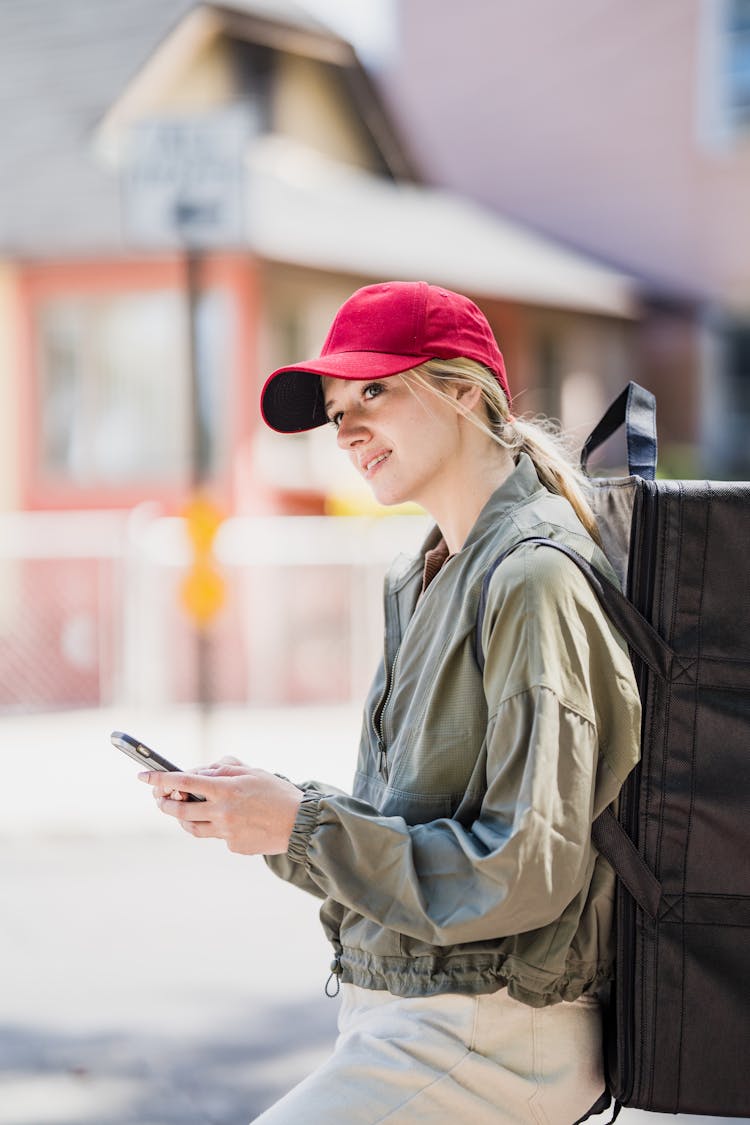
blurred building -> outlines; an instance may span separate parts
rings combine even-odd
[[[519,406],[575,417],[581,438],[610,395],[630,376],[639,312],[639,289],[633,278],[516,224],[460,194],[426,186],[375,86],[349,44],[285,0],[190,6],[180,0],[150,0],[146,3],[26,0],[2,5],[1,66],[0,236],[1,504],[8,509],[127,508],[147,497],[175,511],[190,482],[193,439],[184,242],[177,227],[150,222],[146,210],[166,205],[157,191],[133,201],[132,159],[151,127],[151,162],[160,142],[169,179],[169,128],[202,124],[242,136],[239,167],[229,172],[242,190],[233,230],[203,244],[197,270],[195,359],[208,474],[229,511],[322,512],[326,494],[356,487],[324,434],[279,439],[260,426],[256,395],[269,369],[317,350],[334,309],[355,287],[375,279],[423,277],[471,293],[485,308],[505,349]],[[171,212],[191,210],[173,194]]]
[[[422,278],[467,292],[484,307],[505,352],[517,407],[559,415],[582,439],[625,380],[635,375],[668,388],[677,354],[687,357],[679,386],[694,421],[694,343],[700,298],[669,283],[658,293],[652,281],[534,230],[478,197],[482,175],[461,190],[430,184],[434,160],[414,124],[414,86],[398,126],[389,104],[348,43],[287,0],[192,5],[184,0],[5,0],[0,6],[0,598],[0,707],[191,700],[196,690],[192,624],[180,607],[179,592],[190,558],[181,524],[167,517],[179,512],[193,484],[196,405],[204,470],[214,495],[230,515],[216,548],[224,569],[225,607],[212,624],[213,698],[223,701],[284,702],[360,695],[380,633],[377,587],[392,546],[370,528],[354,537],[335,521],[308,519],[303,530],[277,517],[361,505],[357,482],[328,432],[280,438],[261,425],[257,406],[259,388],[271,368],[316,352],[337,305],[359,285],[386,278]],[[409,35],[400,78],[421,65],[449,137],[450,114],[436,91],[451,69],[427,66]],[[484,155],[495,143],[491,125],[474,143]],[[425,10],[424,35],[440,31]]]
[[[632,356],[633,375],[657,392],[664,464],[678,474],[750,477],[750,4],[747,0],[585,0],[509,2],[474,0],[442,7],[437,20],[431,0],[399,0],[398,55],[383,89],[415,156],[430,179],[627,271],[638,279],[643,311]],[[553,330],[548,347],[560,357]]]

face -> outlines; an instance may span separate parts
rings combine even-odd
[[[397,374],[380,380],[363,382],[324,377],[322,381],[327,415],[337,432],[338,445],[347,453],[355,468],[368,483],[376,499],[385,506],[412,500],[432,512],[439,492],[450,484],[451,473],[459,442],[459,417],[455,409],[423,388],[409,385]]]

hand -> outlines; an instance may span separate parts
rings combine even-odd
[[[206,766],[197,767],[190,771],[192,775],[206,775],[210,776],[220,774],[228,775],[233,772],[223,767],[237,766],[241,768],[239,772],[246,772],[247,769],[240,760],[232,756],[226,755],[220,759]],[[172,800],[178,801],[187,800],[187,794],[174,787],[170,792],[164,794],[154,791],[154,797],[158,801],[162,795],[167,796]],[[145,781],[148,775],[144,774],[140,779]],[[170,776],[174,777],[174,772]]]
[[[154,796],[161,810],[177,819],[185,830],[194,836],[223,839],[230,851],[243,854],[282,854],[286,852],[299,805],[303,798],[303,792],[290,782],[266,771],[247,766],[232,758],[225,758],[211,766],[203,767],[189,773],[168,773],[153,771],[139,774],[139,779],[153,786]],[[183,796],[190,793],[204,797],[204,802],[186,801]]]

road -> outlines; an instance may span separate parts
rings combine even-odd
[[[0,931],[0,1125],[245,1125],[327,1055],[334,1038],[337,1002],[323,996],[331,953],[317,925],[317,902],[277,881],[260,861],[232,855],[216,841],[196,841],[156,814],[148,790],[134,780],[134,768],[107,743],[111,726],[124,727],[184,764],[231,752],[299,778],[316,773],[337,784],[347,784],[358,720],[356,709],[319,708],[305,711],[221,714],[211,722],[211,747],[199,747],[191,713],[122,716],[99,712],[3,719],[0,724],[5,799],[0,844],[3,921]],[[618,1119],[628,1125],[666,1121],[664,1117],[625,1110]],[[672,1121],[698,1123],[716,1119],[674,1117]]]

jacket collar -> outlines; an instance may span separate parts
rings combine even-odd
[[[510,512],[546,490],[539,480],[533,463],[527,454],[522,452],[519,456],[515,467],[509,476],[491,495],[479,515],[459,553],[479,542],[488,534],[496,535],[498,525]],[[443,536],[438,526],[434,524],[423,542],[418,557],[409,559],[401,556],[395,560],[390,572],[392,587],[399,588],[406,582],[423,573],[425,555],[439,544]]]
[[[519,456],[515,468],[502,484],[494,491],[484,506],[463,545],[462,551],[479,541],[489,532],[496,532],[499,523],[513,510],[546,490],[539,480],[533,463],[528,455],[522,452]]]

